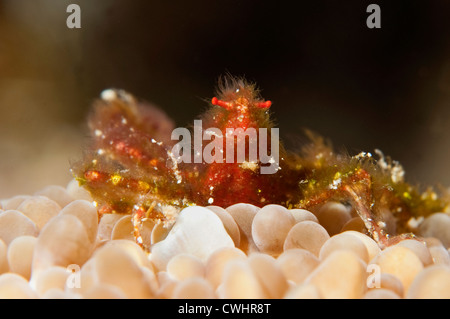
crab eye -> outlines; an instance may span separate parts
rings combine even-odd
[[[217,105],[222,107],[228,110],[231,110],[233,108],[233,104],[232,102],[228,102],[220,100],[215,97],[213,97],[211,101],[211,102],[213,105]]]
[[[272,102],[268,100],[268,101],[263,102],[259,102],[257,105],[257,107],[262,108],[269,108],[271,106]]]

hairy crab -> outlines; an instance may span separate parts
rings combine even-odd
[[[377,160],[372,154],[363,152],[354,156],[338,153],[320,136],[309,133],[310,141],[299,150],[287,151],[282,144],[264,143],[268,148],[265,153],[266,161],[262,161],[261,153],[251,159],[249,154],[251,142],[245,143],[246,135],[234,136],[230,146],[234,147],[243,142],[245,146],[245,160],[237,161],[234,153],[227,159],[230,149],[222,147],[228,128],[259,131],[266,129],[263,142],[271,142],[275,132],[269,111],[272,102],[263,100],[255,85],[242,79],[228,76],[220,80],[217,97],[212,98],[210,107],[200,118],[203,129],[199,132],[201,141],[208,140],[216,142],[194,146],[194,155],[188,155],[175,146],[173,122],[160,110],[137,101],[133,96],[121,90],[106,90],[95,104],[88,121],[92,141],[82,160],[73,165],[72,170],[78,182],[90,191],[98,208],[100,218],[105,213],[131,214],[136,241],[146,248],[139,231],[144,219],[151,219],[169,226],[175,221],[179,210],[191,205],[206,206],[212,204],[225,207],[242,202],[260,206],[278,204],[290,208],[314,209],[328,201],[339,201],[354,208],[364,222],[368,232],[381,245],[387,245],[399,238],[413,236],[408,222],[411,218],[416,218],[447,209],[449,201],[430,189],[424,192],[404,181],[404,170],[400,164],[385,157],[377,150]],[[386,215],[396,220],[396,232],[392,234],[385,233]],[[271,174],[262,174],[260,169],[265,163],[276,164],[276,171]],[[213,161],[195,157],[205,151]]]

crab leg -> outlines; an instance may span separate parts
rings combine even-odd
[[[371,178],[367,171],[363,169],[359,169],[339,183],[339,186],[334,187],[330,187],[325,191],[323,191],[303,201],[300,205],[301,208],[308,208],[316,206],[332,199],[345,200],[349,200],[363,221],[367,229],[373,238],[381,245],[385,245],[388,239],[382,227],[376,220],[374,212],[370,209],[373,198],[371,188]]]

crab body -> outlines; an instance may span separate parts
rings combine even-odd
[[[269,112],[271,102],[262,99],[255,85],[238,78],[227,77],[220,82],[218,95],[211,100],[211,108],[200,117],[202,127],[193,135],[200,136],[200,145],[192,145],[194,156],[183,156],[176,147],[177,141],[172,139],[175,128],[172,121],[160,110],[137,101],[129,94],[120,90],[107,90],[102,93],[102,99],[97,101],[88,122],[93,141],[81,161],[73,165],[72,171],[79,182],[90,191],[98,207],[99,215],[107,213],[132,214],[137,243],[143,244],[139,231],[142,220],[151,219],[169,225],[175,221],[178,213],[182,208],[192,205],[216,205],[224,207],[243,202],[262,207],[268,204],[277,204],[292,208],[314,209],[328,201],[339,201],[352,206],[363,220],[369,233],[381,244],[387,244],[391,239],[385,231],[384,215],[391,214],[398,223],[397,233],[408,232],[407,221],[412,217],[424,216],[447,209],[449,203],[431,190],[421,193],[403,180],[404,172],[400,165],[387,159],[379,152],[379,160],[375,160],[370,153],[361,153],[355,156],[337,153],[320,137],[310,133],[311,142],[295,152],[287,152],[278,140],[278,130],[274,128]],[[261,173],[268,168],[274,168],[268,173]],[[256,135],[258,141],[252,144]]]

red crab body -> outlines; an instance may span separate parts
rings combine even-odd
[[[201,123],[200,138],[200,146],[194,142],[194,156],[185,157],[175,151],[176,140],[171,139],[174,128],[173,122],[160,110],[137,102],[131,95],[119,90],[106,90],[102,95],[89,119],[89,125],[93,141],[83,160],[73,166],[73,172],[78,181],[89,190],[98,206],[100,216],[105,213],[133,214],[136,240],[142,245],[139,228],[144,219],[149,218],[169,225],[174,222],[179,211],[189,205],[215,205],[226,207],[236,203],[250,203],[261,207],[268,204],[277,204],[292,208],[312,209],[331,200],[341,201],[353,206],[365,223],[370,234],[381,244],[386,244],[390,240],[383,228],[383,215],[387,210],[398,222],[397,233],[408,231],[407,222],[410,217],[424,216],[448,208],[448,202],[431,191],[421,193],[403,180],[403,170],[398,163],[385,160],[381,153],[378,161],[374,160],[370,153],[362,153],[352,157],[345,154],[335,153],[332,148],[319,137],[310,135],[312,142],[296,152],[286,152],[278,140],[278,131],[274,129],[268,110],[272,102],[263,100],[255,86],[242,79],[229,77],[220,83],[217,97],[211,100],[212,107],[200,117]],[[234,136],[228,132],[229,128],[249,132],[254,131],[257,141],[244,134]],[[271,173],[263,173],[267,167],[272,167]]]
[[[223,147],[219,153],[218,160],[208,164],[204,162],[196,167],[198,173],[198,180],[188,180],[189,184],[193,186],[193,196],[194,202],[200,205],[212,204],[224,207],[241,202],[251,203],[258,206],[262,206],[270,202],[285,202],[285,195],[280,193],[281,187],[281,174],[261,174],[261,163],[259,155],[259,151],[263,151],[268,155],[273,155],[271,147],[271,133],[272,125],[268,112],[271,102],[262,100],[255,87],[239,79],[230,79],[223,83],[219,91],[220,101],[216,97],[212,99],[213,108],[201,117],[203,128],[206,136],[214,128],[218,130],[219,134],[213,132],[214,138],[220,140],[219,144]],[[260,149],[261,139],[265,140],[266,149]],[[239,161],[239,147],[243,150],[244,157]],[[267,134],[259,134],[261,128],[266,129]],[[206,152],[206,142],[201,151]],[[279,144],[276,150],[279,154]]]

